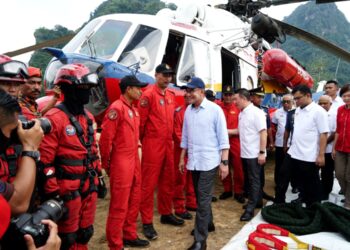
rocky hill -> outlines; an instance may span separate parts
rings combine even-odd
[[[300,6],[289,16],[282,21],[290,24],[319,36],[349,51],[350,51],[350,24],[347,20],[344,15],[337,7],[334,3],[316,5],[314,1]],[[287,51],[287,53],[296,58],[308,71],[313,77],[316,83],[321,80],[336,79],[342,84],[350,82],[350,64],[343,61],[329,53],[322,50],[318,49],[310,44],[296,39],[292,37],[287,37],[287,41],[282,46],[283,49]]]

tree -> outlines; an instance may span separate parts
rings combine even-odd
[[[36,40],[36,44],[46,41],[50,40],[74,33],[74,31],[68,29],[60,25],[56,25],[53,29],[48,29],[44,27],[39,28],[35,30],[34,35]],[[52,57],[53,56],[51,56],[45,52],[39,50],[35,52],[34,53],[29,61],[29,65],[40,68],[44,73],[45,71],[47,66]],[[61,48],[66,44],[59,44],[54,47]]]
[[[103,15],[119,13],[126,13],[147,14],[155,14],[161,9],[166,7],[165,3],[158,0],[108,0],[99,5],[95,10],[90,16],[90,20]]]

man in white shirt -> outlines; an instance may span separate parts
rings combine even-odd
[[[325,110],[312,101],[311,89],[304,85],[299,85],[292,90],[292,92],[295,101],[298,107],[295,112],[294,127],[294,131],[291,146],[288,151],[288,153],[291,157],[291,164],[296,167],[299,175],[301,194],[305,203],[308,206],[315,202],[319,202],[321,199],[321,184],[319,176],[319,168],[325,166],[325,151],[327,140],[327,133],[329,132],[327,114]]]
[[[325,166],[321,170],[322,197],[322,200],[328,200],[330,192],[332,191],[334,178],[334,161],[331,154],[332,152],[333,143],[336,129],[336,112],[331,109],[332,101],[331,97],[327,95],[322,95],[317,103],[327,111],[328,119],[328,123],[330,132],[328,133],[326,150],[325,153]]]
[[[336,112],[334,113],[337,113],[338,108],[343,105],[344,105],[344,103],[341,97],[338,96],[338,90],[339,90],[338,86],[338,82],[335,80],[328,80],[325,85],[325,94],[331,97],[332,99],[332,100],[331,110]]]
[[[248,203],[245,209],[245,211],[240,218],[241,221],[248,221],[252,219],[254,215],[254,210],[257,204],[262,198],[261,176],[266,159],[267,128],[265,113],[260,109],[254,106],[250,101],[250,95],[247,89],[240,89],[236,91],[234,98],[234,103],[241,111],[239,115],[239,121],[238,125],[241,149],[241,156],[244,173],[247,176],[249,191]]]
[[[275,147],[275,169],[274,176],[275,184],[277,184],[278,180],[279,174],[278,174],[283,162],[285,157],[285,153],[283,149],[283,140],[287,118],[288,111],[292,109],[293,105],[293,96],[289,94],[287,94],[282,97],[282,107],[277,110],[274,114],[272,118],[272,123],[276,125]]]
[[[196,195],[197,205],[194,234],[194,242],[188,250],[206,250],[206,240],[208,236],[208,226],[213,223],[211,204],[212,197],[211,193],[216,173],[219,169],[219,174],[222,180],[229,174],[228,165],[228,153],[230,147],[225,117],[221,108],[215,103],[210,101],[205,98],[205,83],[199,78],[193,77],[189,83],[185,86],[186,92],[189,93],[193,104],[189,105],[185,112],[182,134],[181,146],[182,150],[180,158],[179,167],[180,172],[183,174],[185,153],[188,157],[187,168],[192,174],[193,183]]]

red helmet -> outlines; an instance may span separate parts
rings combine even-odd
[[[97,86],[99,81],[98,77],[96,73],[90,73],[90,72],[89,68],[82,64],[67,64],[60,68],[57,73],[54,82],[55,85],[67,84],[70,85],[91,85],[91,87]]]
[[[19,61],[13,60],[9,57],[5,55],[0,55],[0,81],[13,81],[20,82],[24,83],[26,78],[28,78],[28,72],[27,67],[24,63]]]

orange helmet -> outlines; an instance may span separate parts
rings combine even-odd
[[[60,68],[57,73],[54,82],[55,85],[60,85],[64,84],[73,85],[91,85],[91,87],[97,86],[99,81],[98,77],[96,73],[90,73],[90,72],[89,68],[82,64],[67,64]]]
[[[28,72],[27,67],[24,63],[19,61],[13,60],[9,57],[5,55],[0,55],[0,81],[15,81],[24,83],[26,78],[28,78]]]
[[[40,68],[32,67],[28,67],[28,73],[30,78],[33,77],[37,77],[41,78],[42,76]]]

